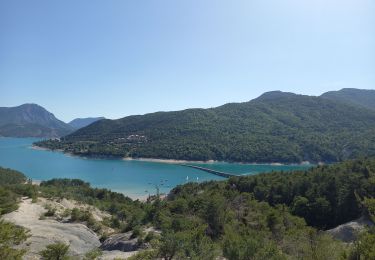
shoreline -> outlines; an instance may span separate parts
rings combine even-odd
[[[61,150],[53,150],[48,148],[37,146],[33,144],[29,147],[31,149],[45,151],[57,151],[64,152]]]
[[[29,147],[32,149],[44,151],[59,152],[69,156],[78,157],[84,159],[101,159],[116,160],[129,161],[148,162],[170,164],[174,164],[179,165],[177,164],[199,163],[204,164],[225,163],[232,164],[255,165],[260,165],[283,166],[289,166],[287,165],[294,166],[319,165],[323,165],[326,163],[320,162],[316,163],[312,163],[308,161],[304,161],[299,163],[292,163],[270,162],[237,162],[210,160],[205,161],[195,160],[166,159],[156,158],[146,158],[142,157],[138,158],[128,157],[115,156],[105,155],[84,155],[74,154],[69,152],[65,152],[61,149],[51,149],[37,146],[33,144]]]
[[[93,188],[103,189],[107,189],[113,192],[117,193],[122,194],[127,197],[133,200],[133,201],[138,200],[142,202],[146,202],[150,195],[151,196],[157,195],[152,193],[147,194],[143,194],[131,192],[127,192],[114,189],[97,186],[90,183],[90,186]],[[33,185],[40,186],[40,185],[43,181],[47,181],[51,179],[45,180],[40,180],[32,179],[31,184]],[[166,194],[162,193],[160,194],[161,198],[164,198],[168,195]],[[24,183],[27,184],[27,182]]]
[[[265,162],[261,163],[253,162],[239,162],[219,161],[215,160],[201,161],[187,160],[171,159],[149,158],[142,158],[123,157],[122,160],[127,161],[135,161],[148,162],[152,162],[170,164],[178,164],[199,163],[205,164],[224,163],[232,164],[253,165],[261,165],[282,166],[288,166],[288,165],[292,166],[301,165],[299,166],[310,165],[317,165],[310,162],[306,161],[299,163],[290,163],[290,164],[275,162]],[[321,164],[320,162],[317,164]]]
[[[170,164],[177,164],[196,163],[201,163],[208,164],[219,163],[219,161],[210,160],[206,161],[193,161],[185,160],[171,159],[167,159],[149,158],[137,158],[127,157],[123,157],[122,160],[125,161],[135,161],[148,162],[152,162]]]
[[[128,162],[132,162],[153,163],[164,164],[174,166],[178,166],[184,164],[206,164],[206,166],[202,165],[204,167],[211,168],[210,166],[215,164],[220,165],[220,163],[224,164],[243,165],[243,166],[247,165],[252,166],[250,165],[276,166],[275,169],[276,171],[279,165],[281,167],[284,166],[292,165],[296,166],[301,165],[310,166],[306,163],[294,164],[270,163],[255,163],[233,162],[217,161],[213,160],[205,161],[195,161],[181,160],[171,159],[149,158],[140,158],[118,157],[117,158],[100,156],[102,157],[94,156],[90,156],[78,155],[67,152],[65,152],[61,149],[55,149],[55,150],[35,145],[29,145],[28,148],[33,150],[48,151],[60,153],[68,157],[78,157],[84,160],[114,160]],[[155,195],[154,191],[147,194],[145,194],[143,188],[139,192],[136,190],[113,189],[113,187],[102,187],[101,185],[97,185],[91,184],[93,188],[106,188],[112,191],[120,193],[133,200],[146,201],[149,195]],[[42,180],[37,179],[33,180],[33,185],[40,185]]]

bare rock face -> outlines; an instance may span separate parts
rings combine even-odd
[[[100,248],[103,250],[110,251],[116,250],[124,252],[128,252],[137,251],[139,248],[138,239],[136,238],[131,238],[132,232],[128,232],[128,233],[115,234],[106,239],[102,244]]]
[[[336,239],[340,240],[344,242],[353,242],[356,238],[357,234],[364,230],[365,228],[370,227],[375,225],[372,221],[365,217],[362,217],[358,219],[338,226],[335,228],[326,231],[327,233],[331,235]]]
[[[20,204],[19,209],[3,216],[4,220],[9,221],[15,224],[29,229],[31,237],[20,247],[27,250],[27,252],[23,259],[29,260],[40,259],[39,251],[44,250],[47,245],[57,242],[62,242],[70,245],[69,251],[72,256],[82,256],[93,249],[100,246],[100,242],[98,236],[92,231],[84,225],[79,223],[62,223],[52,219],[40,219],[40,216],[47,211],[40,203],[32,203],[31,199],[24,199]]]
[[[78,207],[82,209],[89,209],[93,214],[96,220],[101,221],[108,214],[88,205],[78,205],[76,201],[63,199],[62,201],[58,202],[40,198],[37,203],[32,203],[32,199],[22,198],[19,209],[15,211],[2,216],[2,219],[15,223],[17,225],[22,226],[30,230],[30,236],[25,243],[17,247],[28,251],[23,258],[25,260],[41,260],[40,251],[45,249],[47,245],[57,242],[62,242],[69,245],[69,255],[76,259],[83,259],[86,253],[96,248],[100,247],[99,237],[91,230],[84,225],[79,223],[69,223],[61,222],[51,218],[43,219],[39,218],[47,211],[44,206],[49,205],[53,208],[56,208],[56,215],[67,209]],[[131,239],[132,232],[123,234],[113,235],[104,242],[103,250],[103,254],[99,259],[103,260],[126,259],[137,253],[138,246],[137,239]],[[105,250],[106,246],[110,250]]]

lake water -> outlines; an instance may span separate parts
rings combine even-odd
[[[185,167],[179,165],[153,162],[82,158],[74,156],[70,156],[62,153],[43,150],[37,150],[32,148],[32,143],[38,140],[34,138],[0,138],[0,167],[11,168],[22,172],[30,178],[34,180],[48,180],[54,178],[77,178],[88,182],[95,187],[107,188],[124,194],[130,197],[135,198],[145,197],[149,194],[155,194],[158,186],[161,193],[166,193],[178,184],[183,184],[189,181],[223,180],[224,178],[199,170]],[[306,165],[265,165],[243,164],[221,163],[210,163],[206,164],[198,164],[200,166],[226,172],[238,174],[256,174],[262,172],[270,172],[274,170],[290,170],[305,169],[311,166]]]

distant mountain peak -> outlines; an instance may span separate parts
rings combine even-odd
[[[285,92],[278,90],[276,91],[274,91],[266,92],[257,98],[255,99],[258,100],[270,100],[282,98],[289,97],[293,97],[297,96],[297,94],[289,92]]]
[[[28,103],[13,107],[0,107],[0,135],[14,137],[59,137],[71,133],[74,129],[67,124],[59,120],[51,113],[41,106],[33,103]]]
[[[99,120],[105,119],[105,117],[90,117],[86,118],[77,118],[68,123],[71,126],[76,129],[79,129],[87,126]]]
[[[45,109],[43,107],[35,103],[25,103],[18,106],[21,107],[25,107],[30,106],[33,107],[31,106],[35,107],[39,107]]]

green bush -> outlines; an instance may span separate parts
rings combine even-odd
[[[25,183],[27,179],[25,175],[23,173],[13,170],[0,167],[0,185],[4,185],[21,184]]]
[[[42,256],[43,260],[65,260],[69,259],[68,254],[69,249],[69,245],[59,242],[60,243],[51,244],[47,246],[45,250],[41,251],[40,254]]]
[[[97,249],[94,249],[85,254],[84,260],[93,260],[98,259],[101,255],[102,257],[103,253],[100,249],[96,248]]]
[[[375,223],[375,198],[365,198],[363,202],[364,206],[365,206],[366,212],[370,218],[371,218],[374,223]]]
[[[14,246],[18,245],[25,241],[29,236],[28,232],[23,228],[15,225],[11,223],[0,220],[0,259],[5,260],[21,260],[26,251],[24,250],[15,249]]]
[[[133,231],[131,237],[132,238],[142,238],[144,234],[143,233],[142,228],[139,226],[135,226],[133,229]]]
[[[56,212],[56,208],[51,207],[53,206],[47,205],[45,207],[47,210],[48,211],[44,213],[45,218],[46,217],[50,217],[54,216]]]
[[[18,197],[20,197],[7,188],[5,188],[0,186],[0,215],[2,215],[13,211],[17,209],[18,207]]]

